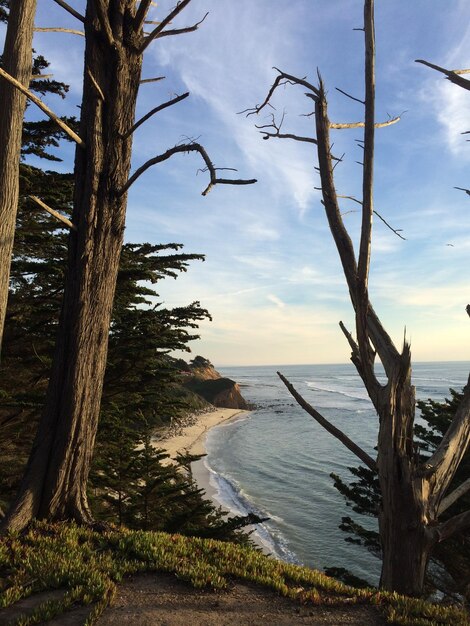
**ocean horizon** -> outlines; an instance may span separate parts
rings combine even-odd
[[[298,406],[276,374],[279,369],[309,402],[374,458],[378,427],[377,416],[361,380],[352,364],[246,366],[217,367],[221,374],[237,381],[245,399],[256,408],[239,419],[213,428],[207,435],[204,464],[210,476],[212,496],[224,508],[235,514],[254,513],[269,520],[257,526],[256,532],[259,539],[270,553],[283,560],[320,569],[327,567],[343,567],[372,584],[379,584],[380,561],[362,547],[346,541],[347,534],[338,529],[342,516],[350,516],[371,530],[376,528],[376,520],[355,514],[333,485],[332,472],[347,480],[354,478],[347,468],[359,465],[360,461]],[[413,363],[413,377],[417,399],[431,399],[439,401],[449,396],[449,388],[460,390],[467,383],[470,361]]]

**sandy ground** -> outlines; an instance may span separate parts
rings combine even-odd
[[[181,434],[161,439],[154,442],[155,447],[164,450],[169,454],[171,459],[175,459],[178,453],[188,453],[196,455],[205,453],[205,441],[208,431],[212,428],[236,417],[240,417],[250,412],[239,409],[229,409],[224,408],[209,411],[198,416],[195,424],[181,428]]]

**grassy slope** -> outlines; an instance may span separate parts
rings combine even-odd
[[[99,533],[71,524],[41,524],[34,526],[25,536],[11,535],[0,539],[0,608],[9,606],[20,599],[43,590],[60,589],[65,592],[62,600],[41,604],[31,617],[16,622],[22,626],[41,622],[59,614],[78,603],[95,605],[87,624],[92,624],[108,604],[120,580],[125,576],[140,572],[168,572],[188,581],[197,588],[208,587],[223,589],[227,587],[231,578],[254,582],[276,590],[280,594],[306,604],[340,605],[358,603],[379,605],[390,623],[414,626],[430,626],[450,624],[461,626],[470,624],[465,613],[455,608],[446,608],[372,589],[356,589],[338,582],[317,571],[284,563],[265,556],[250,548],[222,542],[154,532],[115,530]]]

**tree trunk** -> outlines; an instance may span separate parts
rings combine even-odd
[[[10,267],[14,236],[19,193],[19,166],[22,141],[22,127],[26,101],[26,97],[7,81],[3,80],[0,84],[0,281],[0,352],[2,343],[9,287]],[[17,0],[9,4],[11,6],[3,54],[3,69],[26,87],[29,86],[32,70],[32,46],[36,0]]]
[[[78,229],[70,234],[67,278],[53,366],[43,415],[18,497],[7,515],[4,526],[15,529],[23,528],[33,517],[53,519],[72,518],[85,523],[92,522],[87,500],[86,487],[97,428],[107,353],[108,335],[124,229],[127,197],[118,193],[128,179],[130,166],[132,137],[123,138],[133,123],[141,70],[141,54],[137,49],[130,23],[133,13],[133,1],[119,0],[111,3],[88,2],[85,24],[86,39],[84,83],[80,132],[86,148],[77,147],[75,165],[75,194],[72,220]],[[108,7],[99,17],[96,8],[104,4]]]
[[[415,409],[415,397],[414,388],[411,384],[411,371],[409,347],[405,344],[403,352],[396,360],[396,365],[390,373],[388,385],[382,389],[378,408],[380,419],[377,462],[382,499],[379,515],[379,526],[382,549],[382,566],[380,586],[387,590],[415,596],[422,595],[426,570],[431,550],[434,540],[428,526],[431,515],[428,484],[425,478],[420,478],[417,474],[417,466],[419,459],[413,447],[413,429]]]
[[[379,516],[379,523],[382,551],[382,566],[380,582],[380,587],[390,591],[394,591],[410,596],[421,596],[423,592],[426,571],[431,550],[434,543],[424,525],[419,522],[421,507],[412,506],[412,504],[405,494],[402,499],[398,494],[394,502],[388,502]]]
[[[379,525],[382,550],[382,566],[380,587],[390,591],[394,591],[412,596],[422,596],[428,562],[434,542],[434,538],[426,522],[429,518],[428,505],[418,481],[414,480],[405,466],[399,459],[395,459],[395,475],[384,482],[381,476],[382,505],[379,515]]]

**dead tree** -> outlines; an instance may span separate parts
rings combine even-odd
[[[462,75],[470,73],[470,69],[458,69],[450,70],[421,59],[417,59],[416,62],[431,68],[441,73],[452,83],[466,90],[470,91],[470,80],[463,78]],[[470,196],[470,188],[454,187],[456,189],[464,192]],[[467,312],[470,316],[470,305],[467,305]],[[461,134],[470,134],[470,131],[466,131]]]
[[[8,296],[11,257],[12,253],[19,194],[19,167],[22,139],[23,120],[26,103],[26,97],[9,82],[2,80],[0,84],[0,352],[2,342]],[[3,54],[3,69],[26,87],[30,84],[32,69],[32,45],[36,0],[19,0],[11,3]]]
[[[110,319],[124,230],[128,188],[146,168],[181,152],[199,152],[211,177],[205,193],[215,184],[249,184],[255,180],[230,180],[217,177],[217,171],[201,144],[179,145],[152,159],[130,176],[132,134],[142,121],[135,122],[135,107],[140,83],[143,53],[152,42],[160,38],[195,31],[199,24],[182,28],[172,28],[171,24],[191,1],[183,0],[147,35],[142,30],[152,0],[142,0],[137,7],[134,0],[88,0],[85,15],[81,15],[62,0],[55,0],[84,25],[85,37],[84,83],[79,134],[76,138],[75,189],[72,223],[75,227],[70,233],[67,277],[54,358],[45,407],[19,493],[5,517],[3,528],[21,529],[34,517],[52,520],[73,519],[83,523],[93,523],[87,500],[86,487],[96,434],[106,360]],[[161,105],[148,114],[145,119],[165,107]]]
[[[378,474],[381,491],[381,506],[379,514],[379,528],[383,558],[380,587],[411,595],[422,594],[425,573],[430,554],[435,544],[470,526],[470,511],[441,523],[438,518],[453,502],[470,488],[470,479],[450,495],[446,492],[469,443],[470,433],[470,380],[465,389],[463,399],[450,427],[432,457],[424,461],[417,455],[413,440],[413,426],[415,414],[415,394],[411,379],[410,347],[405,339],[402,351],[397,350],[370,303],[368,284],[374,206],[373,199],[374,136],[377,126],[375,120],[375,45],[373,0],[366,0],[364,10],[365,60],[365,98],[362,102],[365,109],[365,122],[349,124],[336,124],[329,121],[324,85],[320,76],[318,86],[314,86],[304,78],[299,78],[280,71],[264,102],[248,112],[257,114],[267,106],[278,87],[288,84],[300,86],[315,105],[316,137],[310,139],[317,147],[323,203],[331,232],[340,258],[355,316],[355,338],[340,321],[340,326],[351,348],[351,359],[362,379],[379,418],[379,429],[376,460],[374,459],[306,402],[281,373],[280,377],[299,404],[318,422],[340,441],[370,469]],[[358,256],[343,222],[339,204],[341,196],[337,193],[334,176],[335,157],[331,153],[330,130],[363,127],[362,200],[355,200],[361,205],[362,217]],[[385,371],[387,381],[384,385],[377,378],[373,367],[377,356]],[[280,137],[279,124],[260,127],[266,136],[268,126],[273,129],[269,137]],[[294,140],[305,141],[305,137],[291,136]]]

